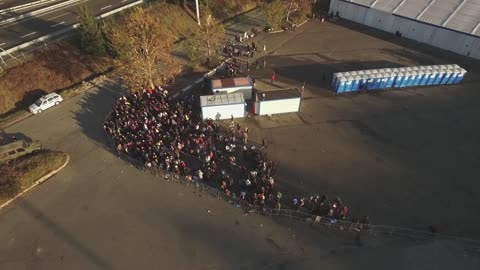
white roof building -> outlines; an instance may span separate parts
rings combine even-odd
[[[461,54],[480,59],[480,40],[480,0],[332,0],[330,6],[330,11],[339,12],[340,17],[374,27],[386,31],[393,33],[400,32],[402,36],[426,43]]]

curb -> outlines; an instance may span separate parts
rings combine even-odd
[[[7,121],[3,126],[1,120],[0,122],[0,127],[1,129],[5,129],[17,123],[27,119],[28,118],[32,116],[32,114],[30,113],[26,113],[28,114],[23,115],[20,117],[12,119],[12,121]]]
[[[23,195],[35,187],[45,182],[61,170],[68,164],[69,160],[69,156],[67,153],[67,159],[64,164],[55,170],[50,172],[34,182],[32,185],[20,193],[16,195],[12,198],[7,201],[1,205],[0,206],[0,210],[1,210],[7,206],[14,201],[14,200]]]

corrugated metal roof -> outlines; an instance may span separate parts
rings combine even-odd
[[[432,0],[406,0],[405,2],[401,3],[394,14],[400,15],[406,17],[416,19],[419,15],[428,5]]]
[[[242,93],[234,93],[232,94],[223,94],[204,96],[200,96],[200,103],[201,107],[210,106],[222,105],[233,104],[240,104],[245,103],[244,98]]]
[[[212,88],[228,88],[238,86],[249,86],[252,84],[250,78],[246,77],[240,77],[236,78],[220,79],[210,81],[211,82]]]
[[[384,1],[376,0],[371,6],[371,7],[387,12],[391,13],[400,5],[403,0],[396,0]]]
[[[474,35],[480,36],[480,0],[346,0],[346,2],[351,2],[409,18],[423,22],[440,26]]]
[[[462,29],[470,29],[470,33],[474,34],[475,27],[480,23],[480,1],[466,1],[466,3],[461,6],[458,10],[456,14],[446,23],[445,27],[451,28],[456,30],[463,31]],[[480,33],[478,30],[477,33],[478,36]]]
[[[417,18],[418,20],[433,24],[442,26],[445,21],[447,20],[450,15],[454,15],[453,13],[456,9],[462,2],[467,0],[436,0],[431,2],[431,3],[423,13]]]

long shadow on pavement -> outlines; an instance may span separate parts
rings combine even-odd
[[[100,269],[107,270],[114,270],[113,266],[103,258],[93,252],[90,248],[85,245],[79,240],[74,237],[74,235],[68,232],[48,216],[40,210],[26,200],[21,197],[16,200],[16,205],[33,217],[40,223],[46,227],[56,235],[58,236],[81,254]]]

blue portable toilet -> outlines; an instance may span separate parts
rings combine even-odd
[[[337,93],[343,93],[345,91],[345,87],[347,80],[345,77],[339,77],[336,82],[336,86],[335,89]]]
[[[353,76],[350,76],[346,77],[345,89],[344,92],[351,92],[352,90],[353,85],[354,81],[354,77]]]
[[[445,74],[445,70],[437,69],[436,70],[434,66],[434,71],[438,71],[438,74],[436,78],[435,79],[433,84],[436,85],[442,84],[441,83],[443,78]]]
[[[405,69],[407,68],[402,67],[400,68],[398,68],[398,72],[402,72],[403,74],[408,71]]]
[[[351,77],[352,76],[354,77],[358,75],[358,72],[356,71],[349,71]]]
[[[404,87],[408,86],[408,85],[411,80],[411,73],[407,71],[407,72],[404,73],[404,77],[400,85],[400,87]]]
[[[362,78],[360,75],[356,75],[354,78],[354,82],[352,87],[352,91],[356,91],[360,90],[360,85]]]
[[[420,85],[420,80],[421,82],[422,78],[421,72],[423,71],[418,70],[420,71],[413,71],[412,74],[413,79],[412,86],[416,86]]]
[[[386,87],[386,86],[389,76],[390,73],[384,72],[381,75],[382,79],[381,77],[379,88],[381,89],[385,89]]]
[[[410,80],[408,81],[406,86],[415,86],[416,84],[415,85],[415,80],[417,80],[418,74],[418,72],[412,70],[411,72],[410,70],[411,77],[410,75]]]
[[[392,72],[390,72],[386,78],[387,82],[386,80],[385,88],[389,88],[393,87],[393,84],[396,78],[396,73]]]
[[[370,77],[372,73],[371,74],[371,70],[364,70],[364,75],[366,75]]]
[[[404,79],[405,76],[403,72],[399,71],[396,74],[396,76],[395,80],[393,84],[393,87],[396,88],[401,87],[401,84]]]
[[[368,78],[366,84],[366,89],[369,90],[374,89],[374,85],[376,77],[377,76],[373,74],[369,74],[371,75],[368,75]]]
[[[350,72],[342,72],[344,78],[345,77],[346,78],[350,76]]]
[[[412,71],[417,71],[417,73],[420,69],[420,67],[416,66],[411,67],[412,69]]]
[[[441,69],[441,65],[435,65],[431,66],[433,70],[439,71]]]
[[[438,72],[438,71],[432,69],[430,72],[431,72],[431,73],[427,82],[427,85],[434,85],[435,83],[435,81],[439,73]]]
[[[448,84],[448,82],[452,76],[454,74],[452,70],[448,69],[449,70],[445,70],[444,73],[443,77],[440,83],[441,84]]]
[[[365,75],[365,74],[361,76],[361,79],[359,85],[359,90],[366,90],[367,88],[367,84],[369,77],[369,75]]]
[[[383,75],[379,73],[376,73],[374,77],[372,76],[374,79],[373,88],[371,89],[379,89],[380,87],[381,82],[383,77]]]
[[[357,75],[362,76],[366,73],[362,70],[359,71],[357,71]]]
[[[465,69],[461,68],[460,67],[460,71],[456,78],[454,82],[454,84],[457,84],[462,82],[467,72]]]
[[[455,70],[456,67],[453,65],[442,65],[444,70],[445,69]]]
[[[417,78],[417,83],[416,85],[420,86],[425,74],[425,71],[424,70],[419,68],[420,69],[416,71],[418,75]]]
[[[338,77],[343,73],[339,72],[334,72],[332,76],[331,87],[335,87],[336,81]]]
[[[431,75],[431,71],[429,70],[423,70],[423,75],[422,79],[420,83],[420,85],[428,85],[428,81]]]
[[[405,67],[406,72],[410,72],[410,74],[413,70],[412,67]]]
[[[447,84],[453,84],[455,81],[457,77],[460,73],[461,70],[457,68],[456,67],[453,71],[452,69],[452,74],[449,79],[448,78]]]

